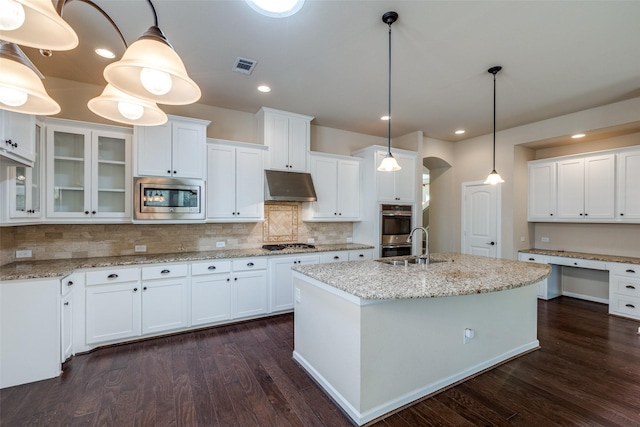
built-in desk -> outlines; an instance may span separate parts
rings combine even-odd
[[[552,268],[552,274],[538,285],[538,298],[548,300],[561,295],[578,296],[563,291],[562,282],[562,270],[563,266],[596,270],[603,270],[608,272],[609,298],[604,302],[609,304],[609,313],[640,320],[640,258],[608,255],[538,249],[527,249],[519,252],[519,260],[524,261],[549,264]]]

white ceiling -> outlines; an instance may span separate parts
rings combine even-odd
[[[199,84],[203,94],[199,103],[253,113],[264,106],[315,116],[313,124],[386,137],[387,125],[379,119],[387,111],[387,77],[388,31],[380,16],[390,10],[397,11],[400,19],[392,26],[392,137],[421,129],[429,137],[454,141],[492,132],[492,76],[486,69],[497,64],[504,68],[497,76],[497,126],[499,130],[640,96],[640,1],[431,1],[307,0],[299,14],[282,19],[260,16],[242,0],[154,0],[160,27],[183,60],[191,77]],[[51,58],[41,57],[35,49],[23,49],[44,75],[103,85],[102,69],[109,62],[92,54],[93,48],[108,44],[121,55],[124,48],[110,24],[94,9],[79,0],[66,3],[62,14],[79,35],[81,45],[72,52],[55,52]],[[153,23],[151,10],[145,0],[95,0],[119,27],[130,45]],[[251,76],[231,72],[237,56],[258,61]],[[273,88],[270,94],[259,94],[255,87],[265,83]],[[460,127],[468,130],[461,138],[452,133]]]

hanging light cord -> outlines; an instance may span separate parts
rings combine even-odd
[[[152,0],[147,0],[147,1],[151,8],[154,16],[154,24],[157,28],[158,26],[158,19],[156,11],[154,6],[151,1]]]
[[[388,155],[391,155],[390,146],[391,148],[391,26],[393,22],[389,20],[388,25],[388,37],[389,41],[388,58]]]
[[[495,168],[496,158],[496,75],[499,69],[493,73],[493,110],[493,169],[495,172],[496,166]]]

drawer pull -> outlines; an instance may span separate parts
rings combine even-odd
[[[636,273],[636,271],[631,269],[627,269],[626,272],[627,273]]]
[[[358,255],[360,258],[364,258],[364,254],[360,254]]]
[[[134,289],[133,287],[133,292],[137,292],[138,290],[138,289],[136,286]]]
[[[72,286],[74,283],[72,281],[68,281],[67,284],[67,286]]]
[[[625,304],[625,308],[626,307],[635,309],[635,306],[632,304]]]
[[[336,256],[333,257],[334,260],[339,260],[340,258],[340,257],[336,255]]]
[[[535,258],[530,258],[527,260],[531,261],[535,261]]]
[[[208,267],[208,270],[215,270],[216,268],[216,266],[212,265]]]
[[[628,289],[634,289],[634,290],[636,289],[635,286],[631,285],[626,285],[625,288]]]
[[[161,274],[169,274],[170,272],[170,270],[166,269],[165,269],[161,271]]]
[[[248,267],[253,267],[254,265],[254,263],[252,262],[250,262],[248,263],[247,264]]]
[[[69,302],[68,301],[64,303],[64,306],[69,306]]]
[[[114,273],[109,275],[106,277],[109,279],[114,279],[120,277],[116,274]]]

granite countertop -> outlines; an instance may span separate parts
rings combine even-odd
[[[521,250],[518,252],[551,256],[556,256],[580,259],[610,262],[615,262],[632,264],[636,264],[640,265],[640,258],[632,257],[599,254],[575,252],[560,250],[537,249],[533,248],[531,249]]]
[[[90,268],[129,266],[147,264],[182,262],[222,259],[265,256],[284,255],[353,250],[372,249],[372,246],[354,243],[346,243],[342,244],[321,244],[309,249],[295,248],[271,251],[260,248],[244,249],[233,249],[210,251],[161,254],[153,254],[107,257],[83,258],[52,260],[14,262],[0,267],[0,280],[4,281],[9,280],[36,279],[43,278],[64,277],[79,269]]]
[[[294,270],[319,281],[360,298],[372,300],[426,298],[456,296],[491,292],[512,289],[536,283],[546,278],[551,272],[549,265],[452,253],[431,254],[432,264],[425,265],[414,264],[395,266],[378,261],[359,261],[343,263],[295,266]],[[394,257],[385,260],[400,260],[411,257]]]

